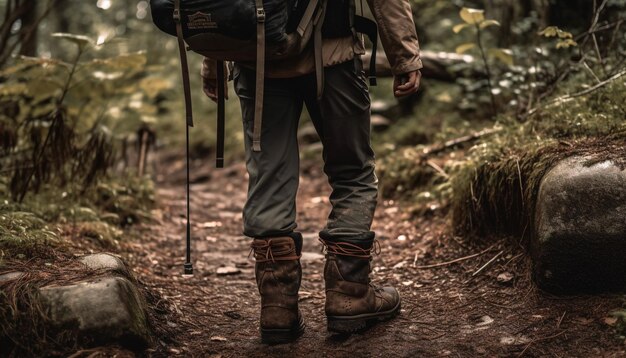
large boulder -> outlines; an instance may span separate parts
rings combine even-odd
[[[535,214],[534,233],[531,247],[535,278],[540,287],[549,291],[565,293],[626,290],[626,170],[610,161],[601,161],[587,157],[576,156],[563,160],[547,173],[542,180],[538,194]]]
[[[53,326],[57,328],[74,331],[78,333],[80,339],[93,341],[99,344],[116,343],[131,347],[139,348],[146,347],[151,342],[151,337],[147,322],[144,304],[139,292],[131,282],[121,277],[107,277],[93,281],[64,286],[50,286],[41,288],[39,292],[44,306]]]

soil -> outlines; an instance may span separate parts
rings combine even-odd
[[[612,310],[624,307],[624,298],[620,295],[557,297],[538,291],[531,280],[528,255],[511,240],[500,238],[465,238],[452,235],[448,220],[442,214],[418,217],[411,215],[405,205],[389,199],[381,198],[373,228],[380,241],[382,252],[375,259],[373,276],[375,283],[393,285],[400,290],[403,301],[402,314],[395,319],[354,335],[333,335],[327,332],[324,311],[323,255],[317,236],[329,211],[328,195],[330,191],[319,162],[307,161],[303,164],[298,204],[298,230],[304,234],[303,279],[299,300],[308,326],[305,334],[295,343],[277,346],[262,345],[258,331],[259,298],[254,279],[254,262],[249,256],[249,239],[242,236],[241,213],[247,185],[244,165],[235,165],[223,170],[206,169],[211,163],[195,162],[192,207],[194,276],[189,278],[183,277],[185,219],[184,174],[183,162],[171,161],[161,167],[158,182],[158,209],[154,211],[156,222],[138,227],[139,238],[126,245],[124,254],[134,273],[147,292],[152,309],[152,322],[159,337],[157,345],[145,353],[155,357],[168,356],[260,357],[277,356],[424,356],[472,357],[476,356],[575,357],[607,357],[626,356],[626,342],[617,335],[606,319]]]

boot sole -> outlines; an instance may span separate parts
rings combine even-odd
[[[298,327],[290,329],[265,329],[261,328],[261,339],[263,344],[273,345],[290,343],[298,339],[304,333],[305,329],[305,325],[302,319],[299,323]]]
[[[350,333],[355,333],[365,329],[379,322],[383,322],[391,319],[397,316],[400,312],[401,306],[400,300],[395,307],[387,311],[350,316],[327,316],[328,332],[343,333],[343,334]]]

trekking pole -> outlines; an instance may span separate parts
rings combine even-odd
[[[186,204],[186,256],[184,266],[184,271],[183,276],[189,276],[193,275],[193,265],[191,261],[191,230],[190,207],[190,149],[189,128],[193,127],[192,102],[191,104],[190,84],[188,64],[185,45],[183,35],[180,10],[180,0],[175,0],[173,16],[175,22],[179,49],[181,62],[184,96],[185,100],[186,118]]]
[[[190,208],[190,157],[189,130],[190,126],[186,124],[186,192],[186,215],[187,219],[186,222],[186,257],[184,265],[184,275],[193,275],[193,265],[191,261],[191,231]]]

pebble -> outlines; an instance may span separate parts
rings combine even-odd
[[[235,275],[241,273],[241,270],[235,267],[231,266],[228,266],[224,267],[219,267],[216,272],[218,276],[219,275],[221,276],[230,275]]]
[[[508,272],[506,272],[499,274],[497,277],[497,282],[501,284],[510,284],[512,281],[514,277],[513,274],[512,274]]]

